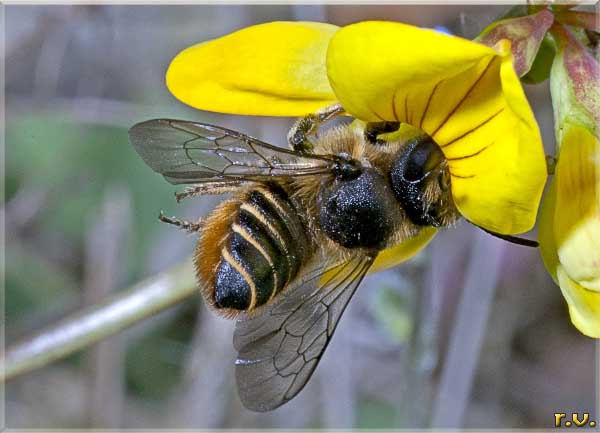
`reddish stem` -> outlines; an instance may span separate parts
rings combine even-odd
[[[574,26],[589,30],[600,32],[600,14],[590,12],[568,11],[558,11],[554,13],[555,19],[563,24]]]
[[[552,12],[553,11],[555,12],[560,11],[565,11],[573,8],[579,5],[576,3],[566,4],[568,3],[562,4],[555,4],[557,3],[551,5]]]

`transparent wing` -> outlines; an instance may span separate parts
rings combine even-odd
[[[341,316],[352,296],[373,262],[374,256],[362,255],[328,270],[320,270],[304,278],[297,287],[291,287],[281,294],[278,301],[267,307],[260,315],[238,320],[234,336],[234,345],[238,353],[235,370],[239,396],[247,409],[260,412],[272,410],[292,399],[306,384],[323,354]]]
[[[237,132],[216,126],[199,123],[167,119],[156,119],[137,124],[130,129],[129,134],[131,143],[147,165],[164,176],[166,180],[174,184],[199,183],[231,178],[260,181],[273,176],[297,176],[330,173],[335,161],[331,157],[316,155],[301,155],[290,150],[277,147]]]

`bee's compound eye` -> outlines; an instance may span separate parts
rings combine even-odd
[[[390,172],[390,179],[393,191],[412,222],[418,225],[429,225],[436,226],[440,225],[436,213],[438,208],[437,203],[426,202],[425,192],[430,182],[439,182],[441,190],[446,191],[450,188],[442,188],[442,182],[446,182],[439,177],[444,175],[444,171],[439,168],[445,160],[443,153],[437,144],[429,137],[419,137],[407,143],[405,147],[400,150],[393,161]]]
[[[357,178],[349,180],[337,179],[332,185],[324,188],[319,193],[318,203],[319,211],[319,225],[330,239],[347,248],[363,247],[368,248],[379,248],[390,235],[393,229],[393,220],[395,209],[393,205],[394,196],[385,179],[378,171],[366,167]]]
[[[412,146],[404,156],[404,165],[403,176],[405,180],[412,182],[421,180],[429,173],[440,165],[444,159],[444,155],[439,147],[431,138],[428,137],[417,144]],[[399,165],[403,164],[399,157],[395,162]]]

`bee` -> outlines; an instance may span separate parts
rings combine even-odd
[[[336,104],[298,120],[288,134],[289,149],[277,147],[235,131],[207,124],[167,119],[156,119],[137,124],[130,131],[130,141],[145,163],[171,183],[193,185],[176,195],[177,199],[208,194],[232,193],[232,197],[224,201],[205,219],[186,221],[160,215],[163,221],[199,234],[194,262],[201,293],[210,308],[227,317],[237,319],[233,342],[238,353],[235,368],[238,392],[245,407],[254,411],[270,411],[289,401],[305,386],[322,356],[348,303],[380,252],[416,235],[426,226],[447,227],[460,217],[453,201],[447,160],[432,138],[423,134],[406,141],[386,141],[379,137],[400,127],[398,122],[369,122],[363,130],[346,125],[333,127],[317,135],[322,124],[344,113],[343,106]]]

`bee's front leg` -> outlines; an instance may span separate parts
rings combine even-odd
[[[294,151],[301,153],[312,153],[314,146],[308,137],[311,135],[315,135],[321,125],[326,122],[343,113],[344,110],[341,104],[337,103],[322,109],[313,114],[310,114],[297,120],[288,133],[288,140]]]
[[[368,122],[364,130],[365,139],[372,144],[381,144],[384,142],[382,140],[378,139],[378,135],[385,133],[394,132],[398,130],[400,126],[400,122],[386,121],[380,122]]]

